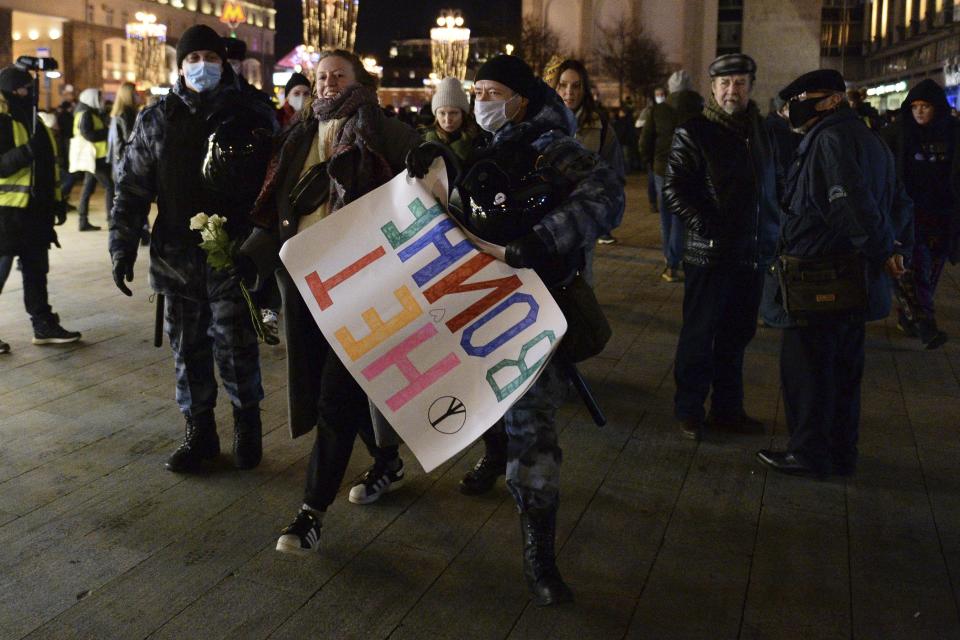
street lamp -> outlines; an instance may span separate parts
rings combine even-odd
[[[433,72],[441,79],[447,77],[455,77],[461,80],[465,77],[466,73],[469,51],[470,29],[464,27],[464,18],[458,12],[446,11],[437,18],[437,27],[431,29],[430,33],[431,41],[431,53]]]
[[[166,25],[157,24],[155,15],[145,12],[138,12],[134,15],[137,22],[126,24],[126,35],[134,51],[134,63],[137,79],[149,85],[159,85],[166,82]]]
[[[303,39],[308,48],[353,50],[355,42],[357,19],[360,0],[302,0],[303,16]]]

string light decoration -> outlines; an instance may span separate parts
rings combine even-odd
[[[455,77],[461,80],[465,78],[469,54],[470,29],[464,27],[464,19],[458,11],[444,11],[437,19],[437,27],[431,29],[430,34],[431,40],[432,76],[438,80],[448,77]]]
[[[302,0],[303,16],[303,39],[308,51],[327,49],[341,49],[353,52],[355,43],[357,20],[360,0]]]
[[[134,64],[136,71],[136,77],[139,85],[148,87],[164,84],[168,81],[166,61],[166,25],[157,24],[155,15],[144,12],[136,12],[135,17],[137,22],[126,24],[126,36],[134,52]]]

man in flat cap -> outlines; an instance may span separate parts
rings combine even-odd
[[[893,157],[880,138],[871,132],[844,100],[845,82],[835,70],[818,70],[800,76],[779,93],[788,102],[791,127],[804,134],[787,180],[782,231],[783,255],[807,260],[830,256],[851,256],[866,272],[866,303],[862,310],[807,313],[799,325],[782,331],[781,370],[785,409],[790,438],[786,451],[758,451],[758,459],[778,472],[824,476],[829,474],[848,475],[855,471],[860,409],[860,389],[864,364],[864,321],[886,318],[891,306],[890,284],[884,272],[899,278],[908,248],[895,242],[898,236],[909,242],[909,235],[902,231],[911,225],[912,209],[897,181]],[[830,295],[816,295],[817,302],[829,302]],[[857,276],[857,286],[863,287],[863,281]]]
[[[763,424],[745,414],[742,371],[745,348],[755,333],[765,264],[769,264],[775,252],[778,219],[776,155],[755,103],[749,99],[757,67],[753,59],[740,53],[718,57],[709,67],[713,90],[703,113],[676,128],[666,168],[662,200],[668,211],[680,217],[685,225],[683,321],[675,360],[675,414],[686,437],[699,440],[705,423],[713,428],[744,432],[762,432]],[[710,416],[705,417],[705,402],[712,389]]]

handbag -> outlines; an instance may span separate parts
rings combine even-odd
[[[802,322],[828,321],[848,317],[862,316],[866,312],[868,299],[865,259],[860,253],[849,253],[810,257],[782,255],[778,258],[777,269],[784,308],[795,319]]]
[[[329,199],[330,189],[330,181],[326,162],[322,162],[315,165],[302,175],[291,191],[289,198],[291,209],[295,217],[300,217],[311,214],[321,207]]]
[[[570,362],[577,363],[597,355],[602,352],[612,335],[612,330],[592,289],[579,272],[568,285],[550,289],[552,294],[567,321],[568,327],[559,347],[559,354]]]

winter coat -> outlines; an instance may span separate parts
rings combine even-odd
[[[317,423],[320,373],[317,368],[322,362],[321,354],[328,348],[307,308],[302,302],[298,289],[279,259],[279,250],[283,243],[297,233],[299,220],[294,216],[288,197],[299,179],[319,126],[316,120],[295,123],[284,135],[264,188],[276,183],[273,205],[276,209],[276,220],[268,220],[260,216],[253,218],[258,225],[241,249],[241,253],[253,261],[259,274],[258,288],[275,275],[282,299],[282,316],[286,341],[288,384],[288,427],[295,438],[311,431]],[[382,114],[377,125],[381,132],[378,151],[396,174],[403,171],[407,152],[420,143],[420,138],[414,130],[397,119],[388,118]],[[346,193],[361,197],[352,184],[344,184]]]
[[[189,219],[197,213],[218,214],[227,217],[226,231],[233,240],[242,240],[249,232],[248,211],[226,210],[223,199],[215,196],[202,183],[202,165],[210,136],[222,122],[245,111],[265,129],[272,130],[275,125],[273,110],[260,101],[244,100],[232,71],[225,67],[223,78],[217,89],[201,94],[188,90],[180,79],[170,93],[142,111],[136,123],[120,167],[109,245],[110,252],[114,259],[135,257],[143,224],[155,199],[158,205],[158,215],[152,230],[150,246],[150,285],[159,293],[202,300],[209,297],[205,282],[206,254],[199,248],[200,234],[189,229]]]
[[[946,225],[948,244],[947,250],[950,261],[955,264],[960,260],[960,123],[948,115],[938,124],[946,130],[944,142],[948,153],[952,153],[948,179],[940,186],[945,192],[940,194],[940,199],[953,199],[953,204],[943,213],[949,215],[949,220]],[[913,119],[908,96],[897,121],[881,131],[880,135],[892,151],[895,163],[897,176],[904,186],[908,195],[918,200],[917,210],[922,210],[922,203],[930,194],[917,191],[923,189],[924,185],[914,184],[905,170],[909,145],[906,140],[906,133],[911,124],[907,119]],[[937,210],[924,213],[941,213]],[[913,123],[914,130],[920,128]]]
[[[29,114],[13,114],[4,98],[0,95],[0,177],[9,178],[26,167],[32,167],[31,183],[32,189],[27,208],[0,206],[0,255],[18,255],[25,249],[50,246],[58,241],[54,227],[56,208],[64,206],[56,197],[59,190],[56,180],[57,173],[56,169],[57,157],[56,148],[43,122],[38,117],[38,146],[35,153],[29,144],[16,145],[14,141],[14,118],[30,133]]]
[[[784,254],[809,257],[858,251],[866,258],[868,278],[868,309],[865,320],[886,318],[891,306],[890,282],[884,270],[885,261],[895,252],[895,241],[902,227],[911,225],[911,206],[897,180],[893,157],[880,138],[863,123],[852,109],[841,107],[837,112],[827,116],[806,133],[798,149],[787,183],[783,224]],[[908,254],[910,247],[901,247],[896,251]]]
[[[702,96],[694,90],[686,89],[670,93],[667,99],[667,103],[676,111],[676,123],[678,126],[701,114],[704,107],[704,100]]]
[[[477,150],[482,145],[483,141],[482,136],[473,136],[461,129],[456,139],[446,142],[441,138],[435,127],[431,127],[423,131],[422,137],[425,142],[434,142],[442,144],[450,148],[460,161],[465,165],[469,164],[472,160]]]
[[[567,255],[590,247],[599,235],[607,235],[620,224],[624,207],[624,179],[613,168],[575,139],[576,123],[574,116],[554,91],[541,83],[543,92],[543,104],[537,108],[532,101],[529,113],[522,122],[509,122],[496,132],[487,150],[495,154],[497,148],[521,142],[532,145],[542,156],[541,168],[551,168],[573,188],[562,204],[543,217],[533,230],[545,244],[549,252],[558,255]]]
[[[583,118],[582,109],[578,116],[575,138],[588,150],[596,154],[608,165],[612,168],[621,181],[625,181],[625,166],[623,150],[612,125],[606,118],[597,113],[589,118]],[[621,208],[615,215],[616,220],[621,220],[625,206],[625,197],[621,202]]]
[[[656,175],[661,176],[665,174],[667,161],[670,151],[673,133],[677,123],[677,115],[675,109],[667,103],[652,104],[642,131],[640,142],[640,150],[641,158],[647,166],[652,166]]]
[[[668,211],[680,217],[686,227],[684,261],[700,266],[737,265],[761,269],[771,262],[776,253],[777,231],[780,215],[777,197],[778,172],[774,147],[758,116],[751,121],[750,134],[746,139],[725,125],[697,116],[675,129],[666,170],[662,198]]]
[[[127,108],[119,115],[112,118],[110,123],[109,134],[109,159],[113,173],[114,183],[118,178],[118,171],[122,155],[125,149],[128,144],[133,131],[137,113],[135,109],[131,108]]]

